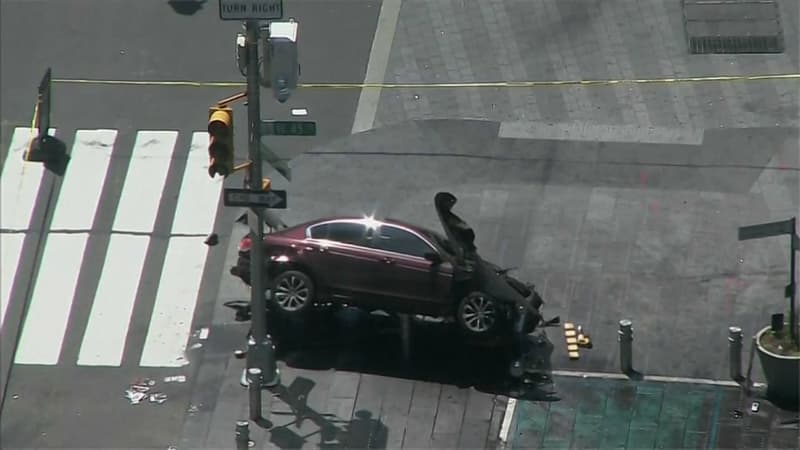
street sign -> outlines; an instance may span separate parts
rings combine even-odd
[[[219,7],[220,19],[225,20],[237,20],[241,21],[248,20],[264,20],[281,19],[283,16],[283,4],[282,0],[219,0]]]
[[[291,136],[316,136],[316,122],[312,121],[279,121],[265,120],[261,122],[261,134],[264,135]]]
[[[229,188],[225,188],[223,202],[225,206],[253,207],[260,208],[286,209],[287,205],[287,192],[284,190],[252,191],[247,189]]]
[[[739,227],[739,236],[738,238],[740,241],[781,235],[786,234],[794,234],[795,230],[795,219],[789,219],[789,220]]]

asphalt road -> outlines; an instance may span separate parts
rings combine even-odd
[[[26,340],[35,355],[13,368],[2,416],[2,448],[165,448],[179,433],[193,383],[163,384],[164,376],[193,373],[195,365],[160,364],[145,368],[150,324],[172,320],[185,332],[194,332],[210,323],[233,220],[241,211],[223,208],[217,202],[219,185],[201,184],[202,156],[189,150],[201,147],[209,105],[240,90],[236,88],[215,88],[101,85],[56,82],[53,86],[52,126],[73,152],[94,142],[107,151],[102,158],[73,156],[73,164],[63,182],[45,173],[39,189],[26,188],[35,204],[22,227],[7,230],[23,256],[19,261],[2,327],[4,370],[10,359],[10,347],[19,333],[24,301],[45,288],[36,284],[37,275],[72,276],[76,291],[72,304],[61,295],[51,301],[60,306],[64,341],[54,340],[55,350],[47,352],[46,340]],[[9,150],[20,129],[30,123],[37,86],[47,66],[52,68],[54,78],[89,80],[167,80],[244,81],[234,65],[234,37],[241,23],[218,20],[217,2],[201,2],[203,7],[191,15],[179,14],[165,1],[72,1],[2,1],[2,63],[0,67],[4,191],[21,165],[8,163],[20,157],[19,148]],[[285,14],[301,23],[300,59],[304,81],[362,81],[380,4],[376,1],[298,1],[286,2]],[[358,91],[302,91],[283,106],[271,100],[269,92],[262,92],[263,118],[283,118],[294,105],[310,108],[310,119],[319,121],[318,137],[275,141],[273,149],[280,155],[296,155],[315,143],[351,133]],[[106,285],[110,322],[128,326],[127,340],[123,332],[120,362],[92,368],[83,363],[87,336],[103,336],[91,333],[95,303]],[[192,265],[198,295],[171,312],[152,313],[170,291],[181,294],[181,268],[160,280],[159,273],[169,273],[171,247],[175,247],[175,260],[205,258],[205,263]],[[149,243],[131,243],[136,251],[119,255],[140,255],[142,271],[137,288],[137,273],[126,273],[124,256],[115,274],[110,261],[129,232],[142,232],[135,223],[144,215],[153,219],[143,232]],[[128,384],[139,378],[152,378],[168,397],[167,403],[131,406],[122,395]],[[76,234],[86,253],[70,255],[75,270],[57,271],[58,244]],[[176,149],[162,166],[145,163],[147,142]],[[219,233],[220,245],[198,253],[198,243],[211,231]],[[36,314],[25,325],[35,330],[60,321]],[[237,158],[245,159],[246,137],[241,132],[236,138]],[[246,110],[241,103],[235,109],[235,122],[245,124]],[[190,253],[180,253],[182,239],[194,240]],[[76,206],[90,198],[96,198],[96,210]],[[37,248],[52,255],[35,265]],[[130,321],[117,318],[124,305],[130,308]],[[97,129],[116,130],[116,139],[100,142],[110,137]],[[134,199],[144,196],[152,206],[148,211]],[[49,313],[49,300],[39,300],[41,312]],[[238,186],[242,178],[230,177],[229,184]],[[187,214],[175,215],[185,202]],[[196,352],[185,355],[191,363]],[[126,204],[134,214],[124,214]]]

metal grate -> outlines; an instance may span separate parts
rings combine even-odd
[[[747,53],[782,53],[785,49],[778,5],[774,0],[682,0],[685,29],[689,52],[693,54]]]

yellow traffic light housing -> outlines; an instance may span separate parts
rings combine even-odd
[[[231,108],[215,106],[209,108],[209,119],[208,123],[209,143],[208,151],[209,153],[209,174],[212,178],[217,174],[226,176],[233,172],[233,161],[234,157],[233,138],[233,114]]]

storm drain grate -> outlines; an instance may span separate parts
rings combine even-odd
[[[777,2],[773,0],[683,0],[684,25],[688,43],[689,52],[693,54],[741,53],[782,53],[784,49],[784,41]]]

